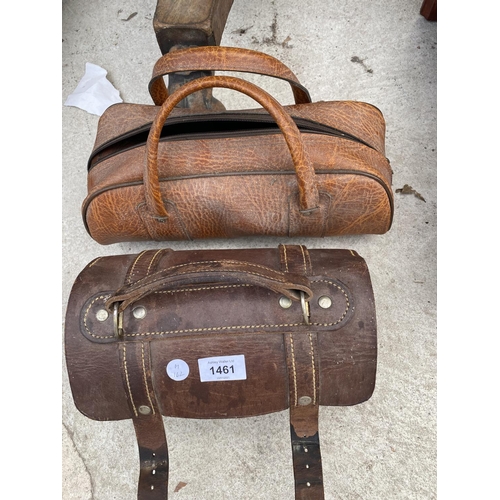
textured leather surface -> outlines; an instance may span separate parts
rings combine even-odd
[[[290,409],[291,447],[295,480],[296,499],[324,499],[318,422],[320,405],[352,405],[368,400],[374,389],[377,357],[375,309],[368,269],[363,259],[351,250],[308,250],[303,246],[281,245],[273,249],[173,251],[169,249],[147,250],[139,254],[100,257],[84,268],[74,283],[67,307],[65,335],[66,363],[75,404],[84,415],[97,420],[132,419],[135,428],[141,465],[137,497],[142,500],[166,498],[168,487],[168,450],[161,416],[196,418],[224,418],[252,416]],[[197,360],[208,357],[244,355],[246,371],[245,379],[201,382]],[[166,367],[172,360],[183,360],[190,369],[185,378],[176,380],[167,375]],[[321,307],[320,297],[332,300],[330,308]],[[285,298],[290,298],[290,306],[285,308],[279,303]],[[137,308],[143,308],[144,315],[136,315]]]
[[[301,84],[293,72],[284,64],[270,55],[242,48],[214,46],[208,47],[195,47],[168,53],[158,60],[154,67],[152,77],[149,84],[149,91],[154,103],[161,106],[168,97],[168,92],[162,77],[172,73],[190,71],[229,71],[253,73],[279,78],[289,82],[293,92],[296,104],[312,102],[308,92]]]
[[[369,104],[354,102],[325,102],[283,106],[261,89],[243,80],[230,77],[207,77],[188,82],[165,100],[161,107],[121,104],[110,107],[100,119],[93,155],[89,163],[88,194],[82,206],[82,215],[89,234],[101,244],[147,240],[186,240],[210,238],[231,238],[253,235],[296,236],[329,236],[347,234],[382,234],[390,228],[393,214],[392,171],[385,154],[385,124],[381,112]],[[235,89],[253,97],[264,107],[259,110],[220,113],[197,115],[173,108],[186,96],[202,89],[220,86]],[[241,126],[242,114],[258,119],[269,112],[278,125],[256,133],[235,133],[189,134],[194,119],[210,124],[210,120],[224,120],[228,124],[233,117]],[[174,131],[185,123],[189,132],[178,138],[161,137],[163,122]],[[144,130],[144,142],[126,146],[122,139]],[[298,131],[295,120],[304,120],[317,129]],[[342,131],[340,135],[321,131],[323,127]]]
[[[219,418],[263,414],[288,408],[288,379],[285,360],[287,336],[302,336],[317,333],[319,403],[323,405],[353,405],[369,399],[374,387],[376,366],[376,326],[374,300],[367,267],[363,259],[353,251],[316,249],[308,251],[314,275],[302,275],[310,284],[313,296],[310,300],[311,324],[305,325],[300,301],[294,299],[287,310],[279,305],[281,294],[241,278],[240,283],[228,282],[220,275],[218,284],[209,277],[204,285],[199,279],[191,286],[184,284],[178,287],[168,283],[129,305],[123,313],[123,336],[115,337],[112,309],[105,321],[99,321],[98,316],[113,295],[127,284],[133,285],[165,275],[166,270],[202,261],[211,266],[215,262],[233,261],[248,265],[249,272],[271,269],[279,275],[284,272],[294,279],[299,269],[286,271],[282,264],[284,248],[289,266],[294,254],[298,260],[304,247],[287,246],[273,249],[173,251],[166,249],[156,251],[148,250],[137,255],[121,255],[100,257],[85,267],[76,280],[67,307],[65,337],[66,360],[75,402],[82,413],[97,420],[118,420],[132,417],[121,379],[122,368],[118,354],[120,343],[151,342],[151,367],[159,409],[164,416]],[[193,372],[183,383],[173,381],[165,375],[165,366],[170,359],[183,358],[195,368],[197,358],[224,354],[227,350],[246,354],[249,372],[253,362],[261,374],[244,382],[229,382],[215,395],[205,398],[206,387]],[[325,310],[318,305],[318,298],[325,295],[332,299],[332,306]],[[139,304],[148,311],[143,319],[134,318],[133,311]],[[269,354],[264,359],[261,354],[265,351]],[[173,390],[180,396],[172,398]]]
[[[231,77],[218,77],[212,76],[199,79],[187,83],[168,99],[164,103],[160,109],[151,128],[147,142],[147,166],[144,177],[146,201],[151,212],[158,217],[168,217],[168,213],[163,204],[158,172],[158,145],[162,128],[168,116],[179,101],[188,95],[201,89],[217,87],[233,89],[243,93],[254,99],[265,108],[276,122],[283,135],[293,162],[299,196],[300,211],[313,211],[318,209],[319,200],[314,170],[301,141],[300,133],[292,118],[284,112],[277,101],[257,86],[243,80]]]

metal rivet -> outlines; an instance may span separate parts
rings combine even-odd
[[[137,319],[143,319],[146,315],[146,310],[143,306],[139,306],[135,308],[134,308],[132,312],[133,316]]]
[[[151,408],[145,405],[141,405],[140,407],[139,405],[138,411],[143,415],[149,415],[151,412]]]
[[[306,446],[304,449],[304,452],[308,453],[306,452],[308,452],[308,448]]]
[[[101,309],[97,311],[96,316],[97,320],[102,322],[107,320],[109,316],[109,313],[105,309]]]
[[[321,308],[326,309],[330,308],[332,305],[332,301],[330,297],[326,296],[322,296],[318,299],[318,303]]]
[[[305,484],[309,487],[312,485],[310,484],[312,483],[308,482]]]
[[[279,302],[280,306],[285,309],[289,308],[292,304],[292,300],[290,298],[283,296],[281,298],[280,296]]]
[[[304,396],[299,398],[298,402],[300,406],[306,406],[310,404],[311,404],[312,400],[311,397],[307,396]]]
[[[309,469],[310,465],[309,467],[309,464],[307,464],[305,465],[306,469]]]

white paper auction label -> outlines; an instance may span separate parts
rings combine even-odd
[[[169,362],[166,367],[166,371],[168,376],[172,379],[176,381],[181,381],[187,378],[189,371],[189,367],[186,362],[180,359],[174,359]]]
[[[233,355],[231,356],[222,356],[198,359],[198,363],[201,382],[237,380],[246,380],[246,368],[244,355]]]

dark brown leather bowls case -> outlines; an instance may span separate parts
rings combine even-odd
[[[94,148],[88,163],[88,193],[82,208],[84,222],[90,235],[101,244],[140,240],[192,240],[206,238],[230,238],[253,235],[296,236],[327,236],[347,234],[383,234],[391,227],[393,213],[392,172],[385,154],[385,123],[381,111],[369,104],[351,101],[311,102],[309,94],[289,69],[271,56],[249,50],[223,47],[200,47],[181,50],[164,55],[155,66],[149,89],[155,105],[117,104],[107,109],[100,119]],[[171,73],[196,70],[242,71],[280,78],[290,83],[296,104],[283,106],[261,88],[245,80],[227,76],[210,76],[187,82],[168,97],[163,77]],[[263,108],[241,111],[221,111],[196,114],[176,106],[191,93],[219,88],[233,89],[253,98]]]
[[[141,500],[167,498],[168,454],[162,416],[194,418],[226,418],[255,416],[289,409],[296,498],[323,499],[323,487],[318,426],[319,405],[354,405],[368,400],[374,390],[377,358],[375,307],[369,273],[365,262],[355,251],[315,249],[308,251],[305,246],[281,246],[269,249],[181,251],[148,250],[139,254],[101,257],[91,262],[76,279],[68,302],[65,333],[65,354],[73,398],[78,409],[89,418],[102,421],[132,419],[137,435],[141,464],[138,495]]]

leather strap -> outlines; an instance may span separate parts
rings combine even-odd
[[[158,407],[152,386],[149,346],[149,342],[120,342],[119,347],[119,352],[122,369],[122,379],[127,394],[139,450],[140,466],[138,485],[138,500],[166,500],[168,495],[168,450],[163,421],[161,414]]]
[[[301,299],[300,293],[304,293],[308,300],[312,294],[309,281],[304,275],[280,272],[264,266],[245,262],[221,259],[223,260],[192,262],[166,268],[160,271],[154,272],[143,278],[127,283],[113,294],[106,302],[106,307],[112,311],[114,303],[119,303],[119,313],[132,303],[160,289],[174,288],[201,283],[245,283],[269,289],[297,301]]]
[[[140,468],[138,484],[138,500],[166,500],[168,496],[168,449],[162,416],[157,403],[152,385],[149,342],[120,342],[118,345],[123,384],[127,395],[139,450]],[[126,273],[125,284],[144,278],[157,271],[157,266],[160,260],[170,249],[162,250],[147,250],[138,255]]]
[[[153,273],[156,272],[158,263],[163,255],[167,252],[172,252],[172,249],[163,249],[161,250],[147,250],[139,253],[134,261],[127,271],[125,279],[125,285],[141,280]]]
[[[298,333],[288,333],[284,335],[289,379],[290,403],[290,422],[292,453],[295,483],[295,500],[324,500],[324,492],[318,424],[319,410],[319,374],[317,333],[310,330]],[[312,274],[311,260],[306,248],[301,245],[296,246],[280,245],[280,257],[282,269],[288,272],[297,273],[301,272],[306,275]]]
[[[149,84],[149,92],[156,105],[162,105],[168,97],[168,92],[164,82],[163,77],[169,74],[179,72],[206,71],[230,71],[252,73],[278,78],[287,81],[291,86],[296,104],[311,103],[310,95],[306,88],[302,86],[293,72],[279,60],[267,54],[243,48],[214,46],[204,47],[192,47],[167,53],[158,60],[154,67],[152,77]]]
[[[165,223],[169,216],[164,204],[160,186],[158,162],[158,147],[162,129],[166,120],[177,104],[187,96],[204,88],[226,88],[241,92],[255,100],[272,116],[282,133],[291,156],[295,170],[299,196],[299,206],[302,214],[307,215],[319,209],[319,196],[314,168],[305,150],[300,131],[292,118],[276,100],[266,92],[257,86],[244,80],[232,77],[209,76],[191,81],[181,87],[165,101],[159,110],[152,124],[148,137],[146,147],[146,158],[143,176],[146,203],[151,214],[156,217],[159,223]]]
[[[290,422],[292,454],[295,483],[295,500],[324,500],[324,493],[318,427],[319,395],[319,377],[317,336],[315,332],[306,331],[298,333],[285,333],[286,356],[289,376],[290,400]],[[140,470],[138,485],[138,500],[166,500],[168,496],[168,450],[163,421],[155,396],[152,385],[149,342],[120,342],[118,345],[123,382],[127,396],[139,448]],[[305,247],[280,245],[280,258],[282,271],[304,276],[312,274],[311,260]],[[138,256],[128,270],[125,285],[153,276],[163,251],[145,251]]]

